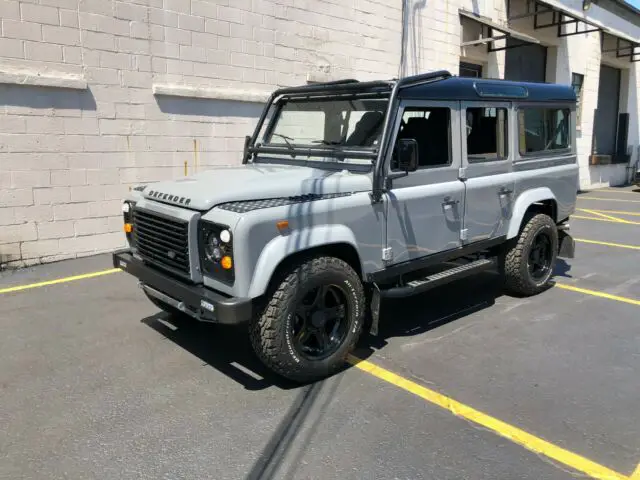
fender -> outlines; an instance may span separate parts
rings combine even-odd
[[[523,192],[517,199],[514,206],[507,235],[507,240],[517,236],[526,211],[533,203],[545,200],[552,200],[557,201],[555,196],[551,190],[547,187],[541,187]]]
[[[321,225],[293,231],[287,235],[275,237],[263,249],[254,269],[248,294],[248,298],[255,298],[265,293],[272,276],[279,264],[289,256],[312,248],[330,244],[343,243],[349,244],[357,250],[357,244],[353,232],[346,225],[333,224],[329,225]]]

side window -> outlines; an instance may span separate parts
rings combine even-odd
[[[471,163],[494,161],[504,159],[508,157],[508,112],[506,108],[484,107],[473,107],[466,110],[467,159]]]
[[[558,150],[562,150],[570,148],[570,137],[569,133],[570,113],[570,109],[548,108],[540,108],[522,107],[519,112],[518,117],[519,139],[519,150],[521,155],[533,154]]]
[[[419,168],[438,167],[451,164],[451,112],[449,108],[443,107],[409,107],[404,110],[400,129],[398,133],[398,139],[407,138],[415,139],[418,144],[419,158]],[[392,163],[392,169],[396,169],[395,162],[395,148]]]

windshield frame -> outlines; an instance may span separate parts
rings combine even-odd
[[[366,99],[376,99],[385,100],[384,109],[384,123],[388,114],[391,98],[391,92],[387,89],[375,91],[357,91],[341,93],[325,92],[314,94],[293,94],[281,95],[278,99],[274,99],[269,107],[275,107],[262,136],[258,139],[258,134],[262,131],[266,118],[256,126],[255,144],[246,148],[251,157],[250,161],[256,163],[275,163],[335,169],[350,169],[368,171],[374,166],[379,155],[379,151],[384,143],[384,132],[381,131],[378,145],[369,147],[363,146],[308,144],[286,142],[282,144],[261,143],[264,139],[273,137],[274,129],[287,102],[299,100],[318,101],[344,101]],[[344,160],[349,159],[369,159],[370,163],[355,163]],[[292,158],[274,157],[269,155],[288,155]],[[326,157],[322,160],[314,160],[310,157]],[[296,157],[307,157],[302,159]]]

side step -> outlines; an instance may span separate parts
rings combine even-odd
[[[490,269],[496,265],[494,259],[481,259],[463,265],[446,270],[442,272],[430,275],[422,279],[414,280],[401,287],[395,287],[380,291],[381,298],[402,298],[421,293],[441,285]]]

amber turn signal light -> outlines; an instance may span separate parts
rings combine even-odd
[[[229,256],[224,256],[221,260],[220,264],[224,270],[229,270],[231,269],[233,265],[232,258]]]
[[[124,226],[124,232],[127,233],[131,233],[133,229],[133,227],[131,223],[125,223]]]

